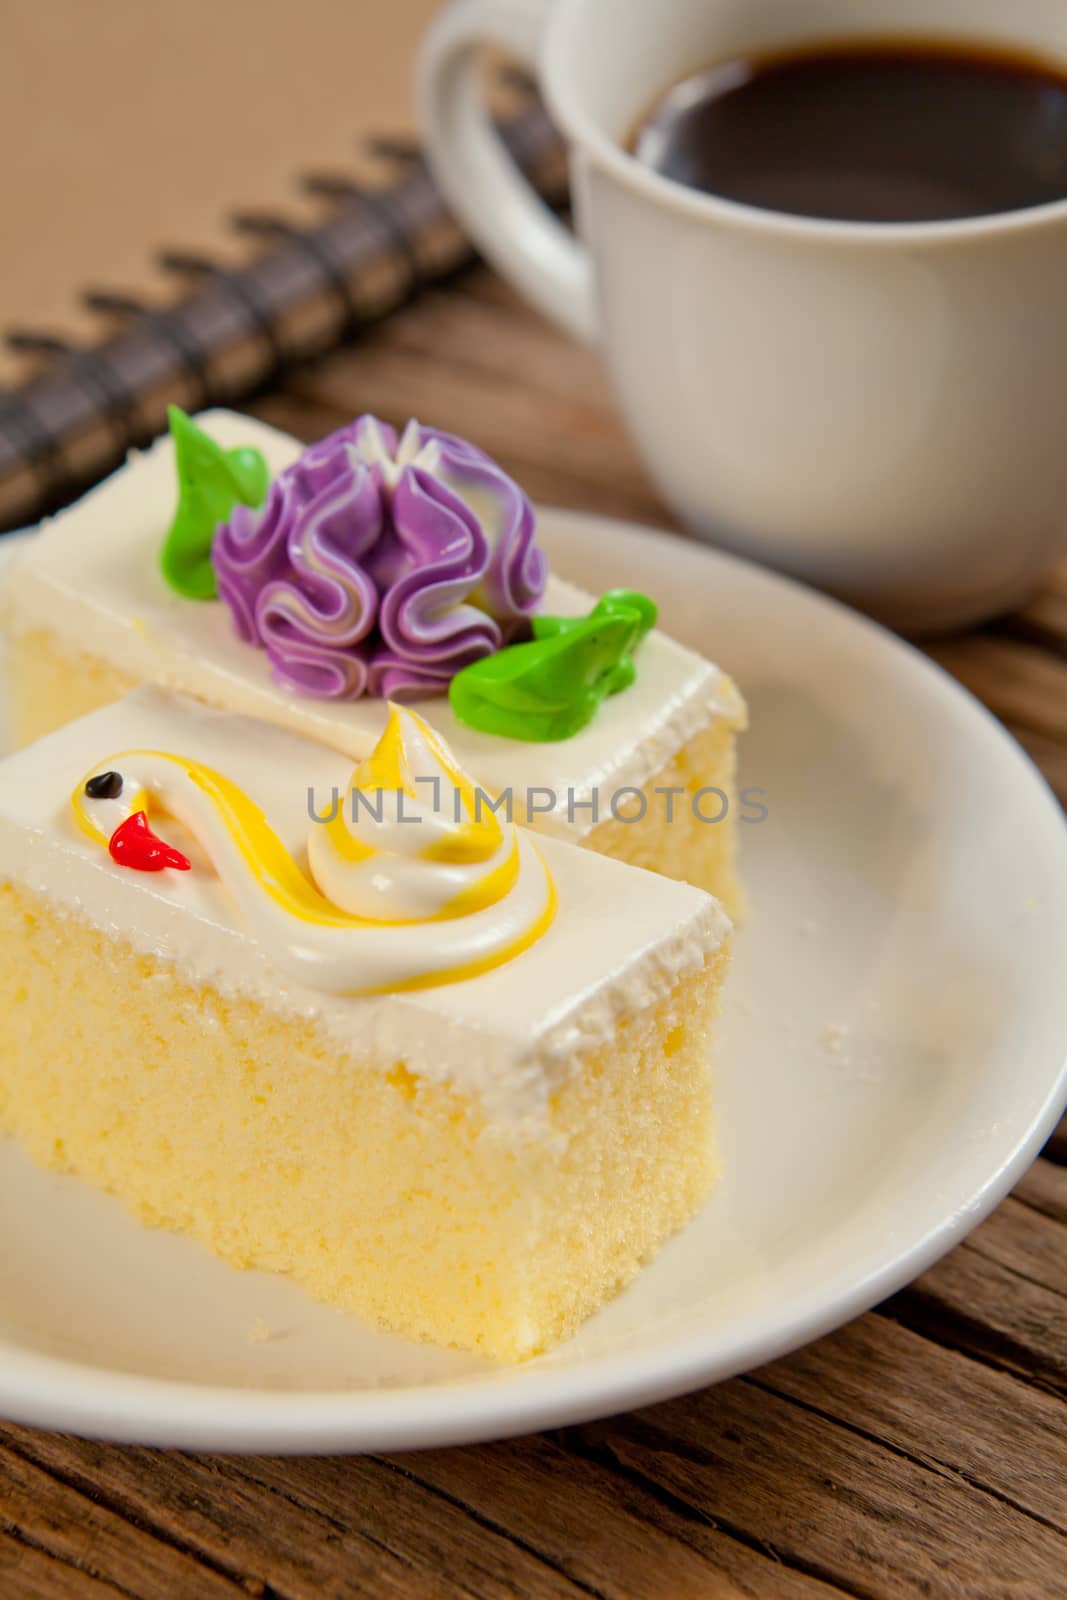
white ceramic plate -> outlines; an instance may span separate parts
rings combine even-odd
[[[15,1147],[0,1145],[0,1414],[27,1422],[119,1439],[220,1450],[329,1451],[443,1445],[564,1424],[668,1397],[773,1358],[853,1317],[915,1276],[974,1226],[1026,1169],[1067,1099],[1067,824],[1029,760],[974,701],[916,653],[837,605],[735,559],[617,523],[553,511],[543,518],[544,539],[558,570],[595,591],[625,583],[656,595],[668,629],[721,661],[739,680],[751,704],[753,730],[744,743],[744,783],[764,788],[769,819],[744,828],[744,869],[751,896],[719,1037],[719,1107],[726,1178],[702,1214],[629,1289],[564,1347],[523,1367],[502,1369],[376,1333],[311,1301],[285,1280],[228,1269],[193,1242],[141,1229],[115,1203],[72,1180],[36,1171]]]

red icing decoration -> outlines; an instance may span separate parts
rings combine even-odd
[[[109,843],[109,854],[118,865],[145,872],[158,872],[168,868],[185,871],[191,869],[191,863],[185,855],[159,838],[151,831],[145,811],[138,811],[130,815],[114,832]]]

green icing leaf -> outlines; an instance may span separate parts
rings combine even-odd
[[[457,719],[480,731],[530,742],[554,742],[570,738],[590,722],[604,699],[631,686],[637,674],[632,654],[656,621],[657,608],[647,595],[620,589],[604,594],[587,617],[536,616],[532,621],[533,640],[508,647],[463,669],[453,678],[448,695]]]
[[[262,505],[271,479],[266,461],[259,450],[249,446],[226,451],[176,406],[168,406],[168,421],[174,445],[178,488],[178,503],[160,555],[162,573],[169,586],[186,599],[208,600],[217,596],[216,580],[210,557],[215,532],[239,502],[252,507]]]

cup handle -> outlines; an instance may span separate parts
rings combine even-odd
[[[484,254],[541,311],[577,338],[592,344],[596,337],[596,317],[591,264],[586,250],[563,225],[520,174],[495,133],[480,90],[476,52],[486,43],[498,45],[536,72],[548,6],[544,0],[458,0],[435,19],[423,41],[417,62],[416,91],[420,118],[428,146],[427,157],[448,202]]]

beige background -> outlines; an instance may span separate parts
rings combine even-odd
[[[297,219],[313,211],[295,181],[300,171],[367,172],[357,146],[361,133],[410,131],[413,124],[410,93],[411,63],[417,40],[440,0],[0,0],[0,215],[3,219],[0,332],[19,324],[85,336],[101,332],[100,322],[78,310],[78,291],[95,284],[163,294],[170,286],[152,267],[153,252],[162,246],[199,247],[233,257],[243,248],[224,225],[228,208],[272,206]],[[19,370],[0,353],[0,375],[10,380]]]

